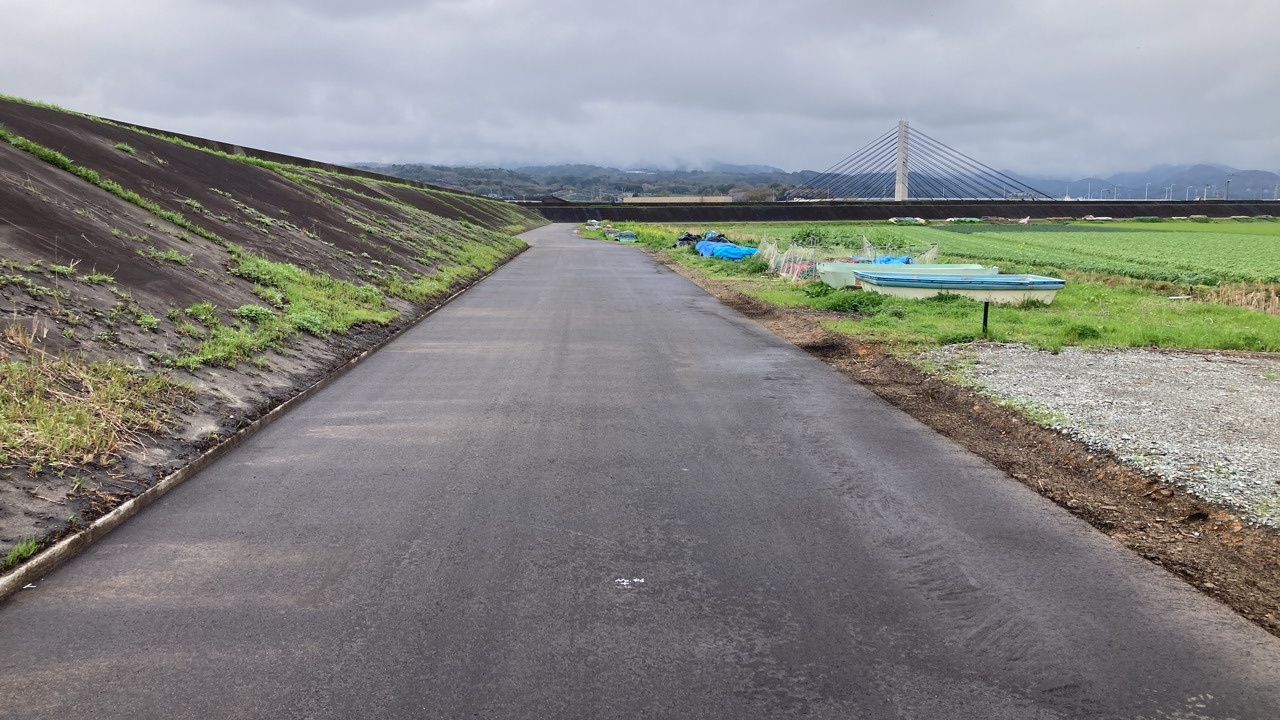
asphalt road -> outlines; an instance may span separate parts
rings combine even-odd
[[[0,610],[0,718],[189,718],[1274,718],[1280,716],[1280,642],[1110,540],[718,302],[633,248],[574,238],[568,225],[531,232],[533,249]]]

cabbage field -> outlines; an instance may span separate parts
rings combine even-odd
[[[952,229],[924,229],[906,228],[908,232],[923,232],[940,242],[945,254],[987,261],[1049,266],[1083,272],[1115,275],[1192,285],[1214,285],[1224,282],[1280,282],[1280,225],[1259,223],[1255,226],[1268,233],[1245,234],[1214,232],[1211,225],[1201,232],[1169,231],[1141,228],[1095,228],[1083,226],[968,226]]]
[[[736,241],[752,244],[768,239],[784,244],[815,239],[831,252],[859,253],[862,237],[881,248],[922,247],[937,243],[942,261],[992,264],[1007,272],[1033,272],[1067,279],[1067,284],[1048,307],[991,307],[989,339],[1055,350],[1067,346],[1188,348],[1280,352],[1280,223],[1260,218],[1252,221],[1221,219],[1211,221],[1003,223],[943,224],[902,226],[879,223],[827,222],[818,224],[772,223],[717,224],[714,228]],[[826,323],[828,328],[869,340],[907,347],[964,342],[981,337],[982,303],[952,296],[927,300],[861,296],[861,291],[838,291],[762,277],[734,278],[741,292],[774,305],[849,312],[849,318]],[[667,247],[681,230],[704,231],[711,226],[649,227],[660,240],[654,247]],[[742,275],[749,269],[723,262],[726,268],[699,268],[720,276]],[[698,261],[684,253],[662,250],[682,264],[691,265]]]
[[[995,264],[1053,268],[1190,285],[1215,285],[1226,282],[1280,283],[1280,222],[1244,222],[1224,220],[1210,223],[1185,222],[1083,224],[983,224],[919,227],[891,227],[854,223],[822,223],[823,229],[834,237],[853,239],[865,234],[874,241],[894,237],[920,246],[938,242],[942,255],[952,260],[970,259]],[[790,236],[799,226],[725,225],[719,229],[728,234]]]

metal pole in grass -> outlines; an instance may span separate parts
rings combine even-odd
[[[983,337],[988,337],[988,318],[990,301],[984,301],[983,306],[982,333]]]

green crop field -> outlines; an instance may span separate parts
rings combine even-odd
[[[1218,221],[1210,223],[1183,222],[1038,225],[960,225],[941,227],[904,227],[850,223],[824,223],[821,227],[834,236],[857,240],[861,234],[872,240],[894,236],[918,245],[938,243],[942,257],[1058,269],[1192,285],[1214,285],[1224,282],[1280,283],[1280,222],[1258,222]],[[754,239],[767,237],[788,238],[804,226],[790,224],[762,225],[728,225],[718,229],[732,236]]]
[[[1120,228],[1112,229],[1081,228],[1075,231],[1009,230],[1007,225],[992,229],[964,232],[949,230],[920,229],[937,239],[944,254],[984,260],[1051,266],[1078,271],[1188,284],[1211,285],[1223,282],[1280,282],[1280,232],[1264,235],[1246,235],[1217,232],[1186,232]]]
[[[1003,224],[900,226],[884,223],[739,223],[714,225],[732,240],[753,245],[770,238],[785,244],[802,232],[820,237],[829,254],[859,253],[864,235],[872,244],[922,247],[938,243],[942,261],[976,261],[999,266],[1005,272],[1034,272],[1064,277],[1068,285],[1050,305],[992,307],[989,339],[1024,343],[1051,350],[1065,346],[1194,348],[1280,352],[1280,314],[1274,312],[1280,279],[1280,222],[1211,221]],[[700,257],[690,249],[671,249],[675,237],[682,231],[704,232],[713,226],[666,226],[619,223],[618,228],[635,230],[641,244],[697,271],[732,281],[740,291],[772,304],[848,313],[847,319],[824,322],[829,329],[905,349],[969,341],[981,336],[982,303],[952,296],[927,300],[891,298],[860,290],[832,290],[818,283],[785,282],[762,274],[763,261],[731,262]]]

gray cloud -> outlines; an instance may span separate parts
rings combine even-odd
[[[920,130],[992,166],[1039,174],[1101,174],[1165,163],[1213,161],[1251,168],[1280,169],[1280,143],[1273,132],[1280,104],[1272,30],[1280,19],[1280,5],[1239,0],[1211,3],[1095,0],[851,2],[847,0],[603,3],[592,0],[375,0],[356,4],[342,0],[63,0],[39,4],[0,0],[0,66],[6,69],[0,92],[52,102],[87,112],[329,161],[418,161],[443,163],[584,162],[619,165],[727,161],[821,170],[907,118]]]

